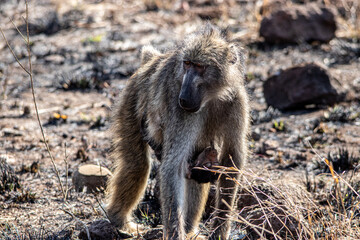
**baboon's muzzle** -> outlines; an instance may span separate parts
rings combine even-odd
[[[196,112],[200,109],[200,105],[198,106],[193,106],[192,103],[183,98],[179,97],[179,106],[186,111],[191,112]]]
[[[201,103],[201,95],[199,90],[200,89],[195,86],[194,81],[197,77],[196,73],[191,69],[185,74],[184,79],[181,88],[178,100],[179,106],[183,109],[189,112],[196,112],[200,109]]]

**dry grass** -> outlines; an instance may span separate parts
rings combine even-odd
[[[238,211],[231,213],[232,219],[237,223],[238,231],[242,232],[246,232],[243,239],[360,239],[360,228],[359,224],[360,216],[360,199],[359,195],[360,187],[360,181],[354,177],[354,170],[340,174],[336,173],[331,163],[325,158],[321,158],[329,169],[329,174],[310,177],[306,174],[306,179],[303,185],[299,185],[292,182],[291,179],[282,179],[270,172],[261,172],[261,176],[253,171],[247,170],[239,170],[235,168],[221,168],[220,172],[232,173],[233,172],[239,172],[242,177],[240,181],[235,180],[241,189],[238,201]]]

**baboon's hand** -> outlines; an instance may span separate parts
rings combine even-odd
[[[218,158],[217,159],[218,154],[216,149],[212,147],[208,147],[202,152],[201,152],[195,161],[194,165],[190,165],[186,177],[190,179],[193,179],[199,183],[203,183],[214,182],[218,177],[218,173],[216,173],[210,170],[215,170],[217,169],[213,167],[219,165]]]

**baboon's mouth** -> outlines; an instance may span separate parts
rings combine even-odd
[[[179,102],[179,106],[184,110],[188,112],[193,113],[197,112],[200,108],[200,106],[198,107],[190,107],[182,106]]]

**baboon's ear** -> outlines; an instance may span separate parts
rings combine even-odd
[[[161,53],[152,46],[148,45],[147,46],[143,46],[141,52],[141,65],[145,65],[148,62],[154,57],[161,55]]]
[[[230,63],[233,64],[237,63],[239,56],[239,51],[238,47],[234,44],[231,44],[229,47],[228,58]]]

